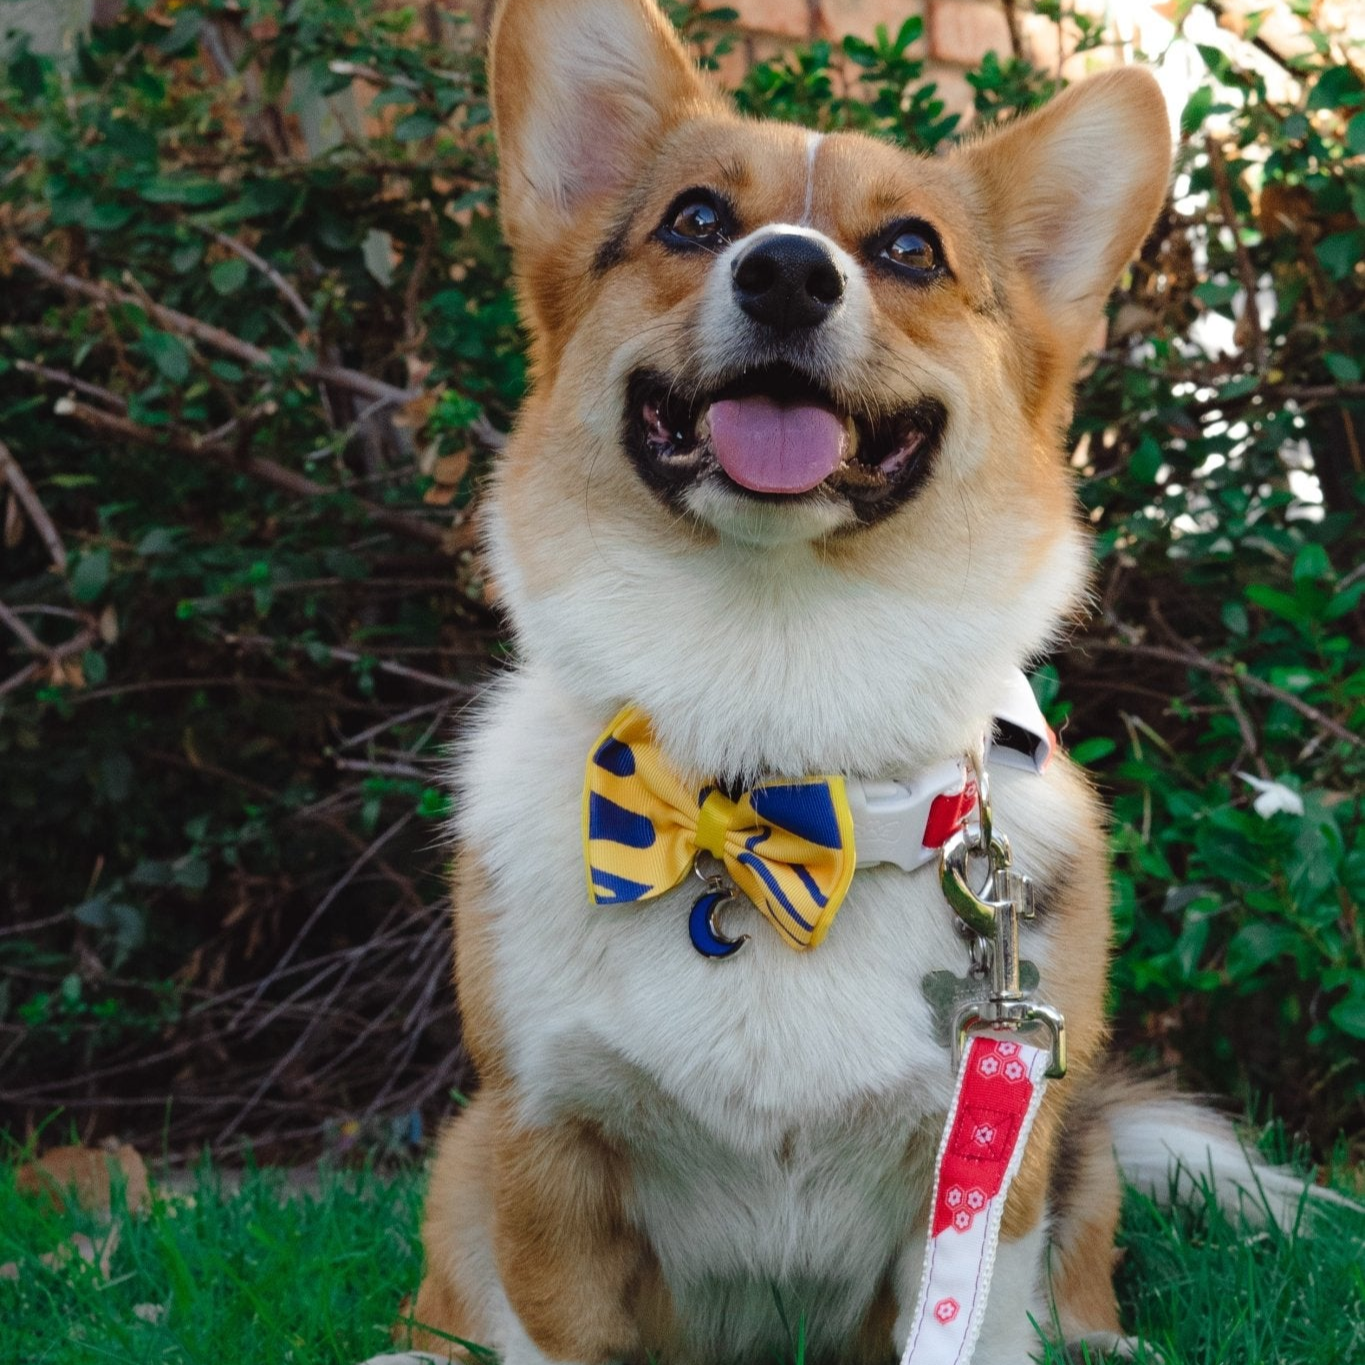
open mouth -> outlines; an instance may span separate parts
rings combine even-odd
[[[773,364],[747,371],[712,391],[696,392],[656,371],[638,370],[628,382],[625,421],[627,448],[645,482],[669,503],[678,504],[688,488],[707,479],[724,479],[736,492],[766,500],[793,500],[829,492],[844,497],[863,524],[879,518],[908,499],[926,480],[947,420],[943,404],[929,398],[894,410],[853,412],[811,378],[788,364]]]

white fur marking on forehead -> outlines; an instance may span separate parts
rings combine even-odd
[[[800,224],[807,227],[812,219],[814,196],[815,163],[819,147],[823,139],[823,134],[812,131],[807,134],[807,177],[805,201]]]

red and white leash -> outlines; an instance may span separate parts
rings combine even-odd
[[[1022,985],[1018,921],[1032,916],[1032,894],[1026,878],[1013,871],[1008,841],[994,835],[985,765],[976,759],[976,830],[954,834],[940,853],[940,882],[946,899],[973,943],[973,962],[989,965],[990,983],[980,999],[960,1006],[951,1022],[952,1052],[958,1068],[953,1097],[937,1157],[929,1228],[918,1300],[901,1365],[969,1365],[985,1315],[1006,1202],[1050,1077],[1059,1079],[1066,1072],[1066,1029],[1061,1012],[1035,999]],[[988,872],[980,891],[972,889],[968,878],[972,856],[987,859]],[[1046,1048],[1024,1040],[1042,1029],[1049,1036]]]
[[[974,1034],[964,1054],[937,1159],[930,1226],[917,1306],[901,1365],[968,1365],[987,1305],[1005,1203],[1044,1093],[1051,1051],[1013,1039]]]

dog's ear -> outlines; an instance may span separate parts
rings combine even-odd
[[[1074,85],[1038,112],[1015,121],[960,152],[981,188],[991,236],[1026,277],[1062,342],[1077,355],[1091,335],[1105,300],[1152,226],[1167,191],[1172,153],[1171,126],[1160,87],[1150,73],[1140,68],[1122,68]]]
[[[490,51],[492,100],[500,151],[502,207],[505,231],[515,250],[529,250],[561,233],[568,218],[618,195],[635,180],[659,137],[709,103],[705,87],[674,32],[653,0],[502,0],[494,22]]]

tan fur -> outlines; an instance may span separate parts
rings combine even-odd
[[[1052,1215],[1050,1279],[1061,1334],[1066,1340],[1121,1329],[1111,1273],[1118,1260],[1115,1242],[1122,1202],[1122,1188],[1113,1156],[1113,1112],[1151,1098],[1159,1088],[1122,1075],[1095,1079],[1073,1092],[1062,1118],[1061,1138],[1054,1149],[1050,1211]]]
[[[609,229],[611,205],[593,192],[610,186],[594,183],[581,187],[582,198],[564,192],[537,196],[541,175],[508,175],[506,168],[517,163],[529,123],[545,128],[569,122],[560,109],[536,107],[530,97],[541,87],[536,73],[545,45],[562,44],[579,26],[579,16],[560,0],[531,0],[515,7],[516,23],[505,23],[511,8],[501,5],[494,19],[490,44],[490,81],[495,91],[514,92],[514,102],[496,102],[495,111],[504,172],[501,187],[505,229],[525,268],[517,271],[523,306],[533,326],[531,355],[533,370],[545,376],[552,371],[558,340],[579,322],[589,303],[584,256]],[[640,24],[652,35],[659,58],[654,70],[653,106],[659,116],[656,124],[634,136],[640,113],[640,97],[619,81],[601,85],[586,96],[595,103],[596,139],[617,142],[616,158],[636,164],[664,132],[714,103],[663,16],[652,4],[636,8]],[[571,220],[580,249],[565,252],[564,221]],[[589,31],[580,34],[586,43],[597,37]],[[521,209],[528,200],[535,200],[534,208]]]
[[[500,1088],[508,1082],[499,1042],[498,1006],[492,954],[491,930],[485,910],[489,894],[488,878],[476,856],[471,855],[458,860],[454,893],[454,980],[461,1018],[461,1038],[483,1082],[490,1088]]]
[[[483,1177],[496,1127],[495,1106],[482,1095],[465,1112],[445,1128],[439,1140],[429,1186],[423,1230],[426,1270],[410,1316],[416,1325],[409,1343],[405,1327],[394,1332],[400,1344],[435,1351],[450,1349],[450,1338],[477,1344],[488,1339],[489,1326],[471,1305],[477,1292],[464,1286],[478,1280],[460,1230],[474,1225],[487,1216],[491,1194]],[[434,1328],[439,1336],[423,1329]]]
[[[623,1206],[628,1173],[624,1157],[586,1124],[534,1130],[518,1123],[497,1040],[496,1008],[488,993],[494,980],[483,902],[487,881],[475,858],[462,859],[456,899],[456,977],[466,1045],[479,1068],[483,1088],[465,1111],[443,1129],[434,1159],[423,1236],[428,1268],[413,1310],[413,1347],[435,1351],[450,1337],[477,1343],[488,1339],[487,1328],[470,1309],[483,1276],[470,1257],[461,1229],[484,1225],[497,1229],[493,1257],[508,1297],[531,1336],[553,1357],[564,1360],[601,1361],[636,1356],[646,1340],[654,1347],[668,1335],[669,1302],[647,1247],[624,1225]]]
[[[496,1264],[510,1302],[538,1347],[554,1360],[594,1362],[669,1358],[675,1326],[668,1292],[641,1234],[627,1226],[622,1215],[628,1179],[627,1157],[584,1126],[529,1131],[516,1126],[509,1099],[485,1089],[441,1134],[432,1168],[423,1236],[427,1270],[411,1313],[414,1329],[397,1331],[400,1344],[435,1352],[453,1352],[454,1342],[482,1343],[487,1327],[469,1307],[480,1270],[472,1265],[461,1229],[483,1224],[497,1228]],[[881,1287],[844,1358],[852,1365],[884,1363],[897,1305],[889,1281]],[[921,1170],[933,1155],[927,1148],[918,1157]]]
[[[489,1339],[487,1326],[471,1308],[482,1275],[460,1230],[482,1225],[496,1228],[495,1264],[507,1297],[530,1336],[552,1359],[598,1361],[638,1357],[646,1343],[654,1349],[667,1331],[667,1299],[650,1252],[623,1219],[624,1164],[619,1154],[586,1124],[529,1129],[515,1121],[513,1099],[485,1088],[442,1135],[433,1167],[424,1236],[429,1266],[413,1310],[413,1346],[436,1351],[451,1337],[476,1344]]]
[[[531,343],[533,386],[496,478],[501,530],[527,596],[547,595],[578,562],[610,553],[625,567],[642,547],[668,545],[684,556],[713,553],[718,532],[666,510],[616,448],[619,410],[602,411],[603,361],[634,336],[663,371],[687,361],[710,262],[704,254],[670,255],[650,239],[669,203],[688,185],[721,189],[736,206],[744,230],[803,217],[812,144],[803,129],[741,120],[707,88],[650,0],[502,0],[493,28],[492,94],[502,154],[504,216]],[[1070,416],[1073,373],[1108,290],[1158,209],[1166,186],[1165,111],[1149,76],[1117,71],[1061,96],[1042,113],[940,159],[922,159],[856,134],[830,134],[817,147],[809,224],[854,257],[885,223],[912,216],[934,224],[953,273],[930,291],[904,288],[871,275],[873,354],[846,400],[874,406],[945,375],[962,391],[952,421],[971,426],[981,453],[974,469],[941,468],[910,504],[871,528],[822,540],[812,554],[854,582],[907,585],[931,600],[956,601],[963,562],[998,564],[1001,592],[1041,571],[1074,510],[1060,437]],[[428,1268],[413,1315],[438,1333],[478,1342],[491,1330],[474,1305],[487,1301],[492,1269],[525,1331],[549,1359],[585,1363],[670,1357],[680,1329],[653,1248],[631,1218],[632,1154],[585,1119],[536,1128],[524,1119],[500,1021],[519,1003],[498,993],[490,879],[473,848],[463,852],[456,910],[456,973],[466,1041],[484,1088],[439,1139],[424,1234]],[[1080,1123],[1101,1066],[1110,925],[1103,818],[1084,776],[1060,759],[1052,779],[1063,785],[1075,822],[1042,911],[1065,946],[1066,970],[1048,985],[1069,1026],[1072,1078],[1049,1091],[1005,1212],[1003,1238],[1016,1242],[1053,1214],[1054,1289],[1067,1336],[1118,1329],[1109,1271],[1119,1190],[1102,1120]],[[1107,235],[1067,230],[1095,191],[1075,142],[1083,124],[1145,131],[1126,140],[1135,191]],[[584,121],[544,68],[574,43],[647,56],[589,73],[577,98],[592,116]],[[898,1306],[889,1279],[872,1303],[849,1359],[885,1360]],[[906,1178],[925,1184],[936,1134],[906,1135]],[[607,435],[565,446],[566,413],[583,412]],[[1070,1200],[1056,1209],[1058,1170],[1066,1171]],[[419,1331],[414,1344],[440,1351],[444,1338]]]
[[[126,1206],[131,1212],[143,1212],[151,1203],[148,1175],[143,1159],[133,1147],[124,1144],[98,1149],[70,1146],[51,1149],[39,1159],[19,1166],[15,1174],[15,1186],[22,1192],[43,1198],[60,1214],[72,1206],[93,1211],[106,1219],[110,1213],[113,1185],[122,1181]]]

